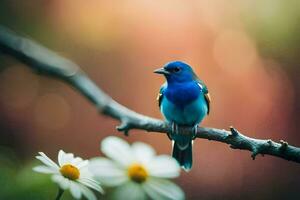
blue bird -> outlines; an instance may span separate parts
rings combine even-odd
[[[172,123],[172,133],[167,134],[173,142],[173,151],[172,155],[179,163],[184,170],[189,171],[192,166],[192,143],[195,138],[195,134],[197,130],[197,126],[210,111],[210,97],[206,85],[197,76],[189,65],[180,61],[175,61],[168,63],[162,68],[155,70],[154,73],[165,75],[166,82],[161,86],[158,99],[160,110],[167,121]],[[178,126],[185,126],[194,127],[194,134],[189,135],[185,135],[178,133]]]

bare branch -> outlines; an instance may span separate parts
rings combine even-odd
[[[52,51],[29,39],[21,37],[5,28],[0,27],[0,50],[14,57],[23,62],[38,72],[43,74],[52,76],[66,82],[72,86],[84,96],[92,102],[102,114],[109,116],[122,122],[117,128],[118,131],[123,131],[127,136],[130,129],[138,129],[153,132],[167,133],[172,131],[171,125],[158,119],[152,118],[135,112],[122,105],[115,101],[103,91],[82,71],[78,65],[58,55]],[[266,140],[251,138],[244,135],[231,126],[229,131],[213,128],[198,127],[196,137],[220,142],[229,144],[231,148],[245,150],[252,152],[251,156],[254,160],[258,154],[266,155],[266,154],[278,157],[300,163],[300,148],[292,146],[282,140],[278,143],[271,140]],[[185,134],[191,134],[193,129],[189,127],[180,127],[180,133]]]

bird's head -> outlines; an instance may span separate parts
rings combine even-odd
[[[168,83],[176,83],[187,82],[191,81],[195,79],[195,75],[191,67],[187,64],[183,62],[179,61],[174,61],[168,63],[162,68],[155,70],[154,73],[161,74],[165,76],[167,80]]]

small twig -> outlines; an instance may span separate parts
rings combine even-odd
[[[228,136],[233,136],[234,137],[239,135],[239,132],[232,126],[230,126],[231,135]]]
[[[82,71],[78,65],[60,56],[31,40],[21,37],[6,29],[0,27],[0,49],[4,52],[14,57],[23,62],[33,69],[43,74],[53,76],[66,82],[72,86],[84,96],[92,102],[102,114],[109,116],[122,122],[116,129],[123,132],[127,135],[131,129],[138,129],[153,132],[167,133],[172,130],[171,125],[158,119],[152,118],[135,112],[122,105],[115,101],[108,95],[104,92]],[[300,148],[292,146],[285,142],[277,143],[270,140],[266,140],[251,138],[244,135],[231,126],[229,131],[222,129],[198,127],[196,137],[220,142],[229,144],[231,148],[251,151],[253,160],[259,154],[266,155],[270,155],[300,163]],[[183,134],[188,134],[193,133],[193,128],[186,128],[179,131]]]
[[[288,145],[288,143],[286,141],[282,140],[280,140],[280,145],[281,143],[280,149],[281,151],[285,151],[287,149]]]

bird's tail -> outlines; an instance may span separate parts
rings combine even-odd
[[[192,141],[193,140],[189,141],[188,145],[183,148],[175,141],[173,144],[173,151],[172,156],[177,160],[180,165],[185,171],[189,171],[192,167],[192,161],[193,163],[192,156]]]

